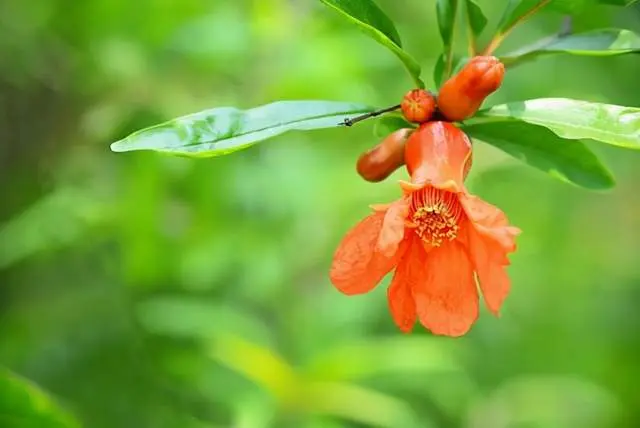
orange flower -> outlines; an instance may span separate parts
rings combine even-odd
[[[504,65],[494,56],[475,56],[459,72],[444,83],[439,92],[437,101],[440,112],[450,121],[461,121],[473,115],[487,97],[501,86],[505,72]]]
[[[387,292],[390,311],[397,326],[404,332],[410,332],[417,320],[435,335],[460,336],[468,332],[478,316],[479,299],[476,284],[476,277],[488,309],[497,314],[510,289],[510,281],[505,270],[509,262],[506,254],[515,251],[515,237],[520,233],[519,229],[510,226],[503,211],[468,193],[463,183],[470,166],[472,153],[471,143],[466,135],[452,124],[444,122],[430,122],[422,125],[407,141],[405,152],[406,165],[411,177],[411,182],[400,182],[403,193],[402,199],[383,206],[373,206],[373,212],[349,231],[336,251],[330,273],[331,280],[338,290],[349,295],[365,293],[371,290],[391,271],[396,269]]]
[[[400,105],[403,115],[407,121],[415,123],[423,123],[429,121],[433,115],[436,109],[436,101],[433,95],[424,89],[414,89],[405,94]]]

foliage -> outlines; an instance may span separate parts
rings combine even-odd
[[[620,44],[640,31],[637,4],[621,8],[627,1],[554,2],[510,34],[495,53],[510,65],[504,85],[478,116],[460,125],[477,140],[469,187],[502,208],[524,232],[510,271],[515,286],[500,320],[485,317],[466,338],[448,342],[417,331],[412,337],[397,334],[384,307],[384,286],[367,296],[345,300],[330,287],[326,272],[331,253],[344,231],[367,211],[368,203],[388,201],[398,194],[395,177],[374,186],[359,180],[353,170],[357,155],[404,122],[394,113],[347,128],[335,126],[347,116],[400,101],[398,96],[417,84],[389,45],[362,35],[378,34],[322,3],[269,0],[142,2],[135,8],[123,0],[49,1],[0,4],[0,59],[0,94],[0,215],[0,363],[7,368],[0,410],[17,409],[32,420],[95,428],[163,427],[324,428],[376,426],[401,427],[637,427],[640,423],[637,388],[640,327],[637,261],[640,199],[636,190],[638,153],[632,120],[640,106],[635,45]],[[195,160],[149,151],[112,154],[107,143],[145,134],[145,127],[195,112],[235,104],[242,113],[277,100],[325,100],[359,106],[327,120],[325,129],[290,132],[227,156]],[[433,70],[442,53],[435,1],[376,0],[404,42],[395,44],[413,57],[427,86],[434,87]],[[468,48],[490,43],[506,2],[480,1],[459,3],[452,71],[469,56]],[[553,34],[569,4],[590,3],[575,14],[571,36]],[[542,171],[590,190],[610,188],[614,181],[604,164],[615,171],[617,186],[606,193],[588,192],[548,178]],[[573,45],[579,35],[610,35],[588,45]],[[593,118],[589,127],[576,126],[585,116]],[[551,98],[559,109],[544,115]],[[153,139],[153,148],[166,147],[166,141]],[[271,124],[279,131],[288,115]],[[388,25],[374,31],[393,35]],[[482,28],[478,10],[489,20]],[[550,121],[564,114],[561,126]],[[379,21],[354,19],[370,26]]]
[[[517,143],[518,130],[510,125],[509,142],[511,149],[506,152],[527,163],[568,181],[590,188],[610,187],[613,182],[597,157],[586,148],[575,145],[567,149],[557,149],[558,144],[566,144],[563,139],[591,139],[631,149],[640,149],[640,110],[571,99],[535,99],[521,103],[494,107],[479,114],[480,118],[501,116],[506,119],[515,119],[550,128],[560,139],[543,132],[536,135],[546,141],[524,137]],[[336,115],[374,111],[357,105],[342,105],[331,101],[321,102],[301,101],[297,104],[289,101],[266,106],[243,113],[233,108],[219,108],[198,113],[139,131],[112,145],[113,151],[152,150],[195,156],[211,156],[230,153],[291,129],[314,129],[340,125],[334,120]],[[578,34],[560,34],[505,56],[505,63],[512,66],[544,54],[567,54],[593,56],[621,55],[638,52],[640,48],[640,36],[628,30],[606,28]],[[480,7],[472,1],[436,0],[436,13],[443,49],[435,68],[434,80],[438,85],[464,63],[461,57],[455,58],[454,43],[459,9],[464,9],[469,40],[469,53],[472,57],[479,52],[476,39],[486,27],[487,20]],[[407,68],[418,87],[423,87],[417,62],[403,50],[398,31],[389,17],[371,0],[321,0],[325,4],[335,10],[395,54]],[[496,50],[514,27],[546,7],[559,5],[550,0],[510,0],[497,26],[495,34],[483,53],[488,55]],[[594,180],[571,180],[563,173],[556,173],[557,169],[569,168],[584,169],[587,164],[601,177]],[[488,136],[498,128],[490,124],[491,131],[483,131],[483,121],[476,121],[473,129],[476,135]],[[546,159],[541,163],[538,156],[522,156],[519,147],[526,152],[535,151]],[[521,131],[526,132],[528,127],[522,127]]]

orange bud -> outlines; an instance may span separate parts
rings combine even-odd
[[[461,121],[475,114],[486,97],[495,91],[501,86],[505,72],[504,65],[494,56],[476,56],[467,63],[460,72],[446,81],[440,90],[438,97],[438,107],[440,111],[449,121]]]
[[[469,171],[472,160],[472,143],[465,133],[451,123],[440,121],[433,121],[421,125],[409,138],[405,146],[405,161],[407,169],[414,183],[455,181],[461,186]]]
[[[408,92],[403,98],[401,104],[401,108],[404,116],[407,121],[415,123],[423,123],[428,121],[432,116],[436,108],[436,103],[432,94],[423,89],[415,89]]]
[[[404,164],[404,147],[407,139],[413,130],[408,128],[403,128],[392,133],[376,146],[361,155],[357,162],[356,168],[359,175],[366,180],[370,182],[379,182],[386,178],[397,169]]]

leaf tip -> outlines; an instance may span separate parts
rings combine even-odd
[[[127,138],[120,140],[110,144],[110,148],[112,152],[118,153],[125,152],[130,150],[131,149],[127,147]]]

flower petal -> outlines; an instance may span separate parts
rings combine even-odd
[[[347,233],[335,253],[330,272],[330,280],[338,290],[349,295],[365,293],[374,288],[391,269],[396,266],[400,256],[400,250],[388,257],[384,256],[375,250],[385,216],[385,212],[376,212],[366,217]]]
[[[416,304],[412,294],[412,285],[419,278],[423,268],[422,257],[416,255],[416,251],[425,252],[420,248],[420,244],[415,238],[410,240],[408,249],[404,256],[399,263],[387,291],[388,303],[390,312],[395,323],[402,332],[407,333],[411,331],[417,320]]]
[[[435,184],[452,181],[460,188],[464,188],[463,183],[472,161],[472,147],[470,139],[461,130],[451,123],[438,121],[432,121],[421,125],[408,139],[405,148],[405,161],[412,183],[419,184],[431,183]]]
[[[506,270],[506,266],[508,262],[504,248],[496,241],[480,233],[472,227],[468,227],[467,236],[469,255],[477,273],[481,289],[487,308],[498,317],[500,307],[510,291],[510,279],[507,274]],[[507,263],[503,263],[505,259]]]
[[[471,260],[478,275],[481,290],[488,309],[497,316],[501,306],[510,291],[510,280],[506,271],[506,266],[510,264],[508,254],[516,250],[515,237],[521,233],[519,229],[510,225],[506,216],[503,211],[475,196],[467,194],[460,194],[460,201],[468,217],[469,222],[465,232],[466,237],[461,240],[466,241]]]
[[[477,196],[466,193],[459,193],[459,200],[467,216],[479,233],[495,240],[503,247],[505,252],[514,252],[516,247],[515,238],[522,232],[517,227],[510,226],[507,218],[503,211],[493,205],[486,202]]]
[[[405,225],[409,207],[409,200],[403,198],[394,203],[389,206],[384,218],[383,223],[378,239],[376,249],[382,255],[386,257],[391,257],[397,252],[399,244],[403,240],[405,233]]]
[[[466,334],[478,317],[478,295],[474,276],[473,267],[463,246],[458,241],[452,241],[432,250],[428,253],[424,253],[425,260],[418,284],[413,290],[413,295],[416,302],[418,316],[422,324],[434,334],[456,337]]]

